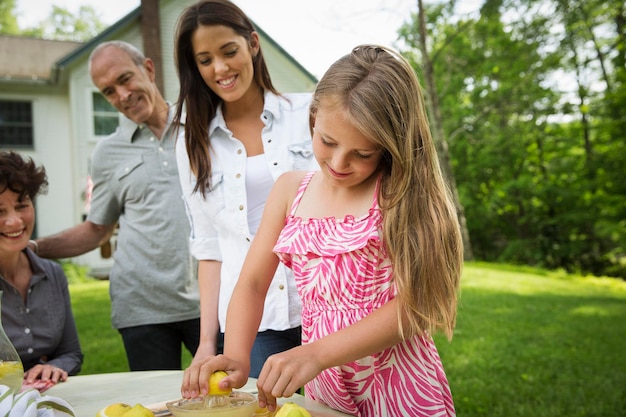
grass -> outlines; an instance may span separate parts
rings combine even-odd
[[[586,278],[542,271],[518,271],[493,265],[473,264],[465,267],[456,333],[451,343],[438,335],[436,341],[448,377],[459,416],[546,417],[617,417],[626,415],[626,301],[626,283],[617,279]]]
[[[110,316],[111,311],[109,295],[109,281],[88,280],[90,281],[70,284],[70,289],[73,310],[84,356],[84,360],[81,372],[82,375],[99,373],[124,372],[129,370],[121,337],[118,331],[112,327]],[[191,361],[191,356],[183,347],[183,367],[187,367]]]
[[[617,279],[585,277],[503,265],[472,263],[466,265],[463,276],[456,332],[451,343],[439,334],[435,338],[451,386],[458,417],[626,417],[626,282]],[[121,339],[117,331],[111,328],[107,281],[91,281],[71,285],[72,302],[85,356],[82,374],[128,370]],[[191,359],[188,354],[182,359],[186,367]]]

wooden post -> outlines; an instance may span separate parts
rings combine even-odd
[[[140,19],[141,25],[141,30],[143,41],[143,48],[145,56],[151,58],[154,63],[155,69],[155,81],[160,91],[164,93],[163,65],[162,56],[160,25],[159,0],[141,0],[141,15]]]

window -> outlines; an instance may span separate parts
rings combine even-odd
[[[92,95],[94,118],[94,134],[97,136],[106,136],[114,132],[119,124],[119,115],[117,110],[98,92],[94,92]]]
[[[32,103],[28,101],[6,101],[0,100],[0,145],[18,148],[33,148],[33,132],[32,109]]]

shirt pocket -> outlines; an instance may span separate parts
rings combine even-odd
[[[131,159],[129,159],[119,166],[115,173],[115,178],[117,179],[122,195],[121,201],[131,200],[142,197],[149,187],[150,175],[145,171],[143,158],[140,155]]]
[[[117,173],[117,177],[118,181],[121,181],[129,176],[139,167],[143,164],[143,157],[139,156],[132,159],[126,160],[118,169]]]
[[[207,191],[205,198],[205,213],[210,216],[214,217],[224,210],[226,203],[224,193],[224,175],[223,171],[215,171],[211,173],[210,186]]]
[[[308,170],[312,169],[316,167],[316,162],[314,156],[311,140],[305,141],[288,145],[288,149],[290,157],[291,163],[290,170]]]

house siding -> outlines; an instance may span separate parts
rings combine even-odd
[[[68,210],[68,206],[73,204],[75,191],[72,186],[67,186],[72,183],[74,171],[68,161],[68,155],[72,155],[72,142],[67,139],[71,137],[69,108],[67,96],[61,95],[27,94],[0,94],[0,99],[28,101],[32,103],[33,133],[33,149],[14,149],[2,147],[2,150],[13,150],[45,166],[49,182],[48,193],[38,197],[36,203],[36,230],[38,235],[50,234],[57,231],[58,224],[72,224],[72,210]]]

